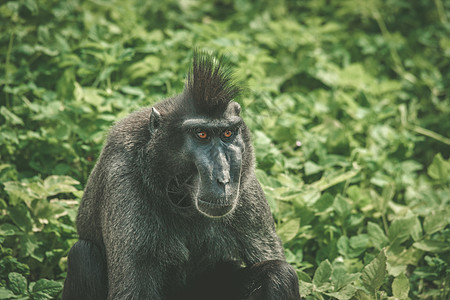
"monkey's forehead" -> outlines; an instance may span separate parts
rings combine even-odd
[[[206,118],[195,118],[187,119],[183,121],[182,126],[184,128],[225,128],[236,127],[240,125],[243,121],[241,117],[237,116],[231,116],[227,118],[216,119]]]

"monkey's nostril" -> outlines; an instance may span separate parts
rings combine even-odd
[[[229,182],[229,180],[227,179],[217,179],[217,183],[222,186],[224,186],[228,184]]]

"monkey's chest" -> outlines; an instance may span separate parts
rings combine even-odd
[[[188,251],[187,261],[173,267],[180,276],[179,280],[181,284],[188,282],[193,278],[196,278],[210,269],[221,263],[228,262],[240,261],[238,243],[233,236],[225,234],[222,232],[206,231],[203,235],[194,237],[190,240],[186,241],[186,247]]]

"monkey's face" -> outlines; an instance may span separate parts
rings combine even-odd
[[[241,133],[242,119],[236,115],[227,115],[220,119],[213,119],[201,117],[187,118],[182,124],[183,138],[184,142],[179,155],[183,161],[184,169],[172,177],[168,185],[168,195],[171,201],[178,206],[192,206],[202,214],[212,218],[222,217],[232,212],[236,206],[239,196],[243,152],[245,151],[245,145]]]

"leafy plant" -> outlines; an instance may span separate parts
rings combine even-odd
[[[134,110],[181,91],[194,46],[228,53],[239,77],[248,83],[249,93],[242,100],[244,117],[252,132],[257,164],[257,176],[263,186],[277,223],[277,230],[284,243],[287,260],[296,267],[300,280],[301,295],[307,299],[444,299],[450,296],[450,141],[449,137],[450,27],[447,2],[439,0],[395,1],[239,1],[153,1],[7,0],[0,4],[0,154],[0,299],[50,299],[59,296],[65,274],[67,252],[76,240],[75,215],[84,185],[100,151],[108,129],[112,123]]]

